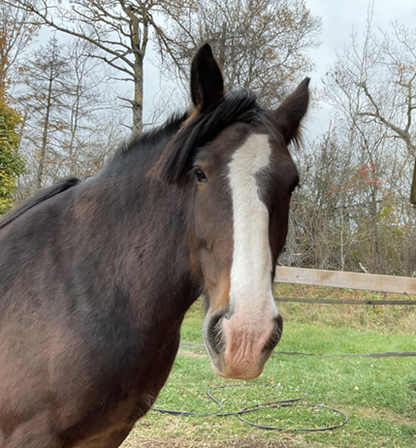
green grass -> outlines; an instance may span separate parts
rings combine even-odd
[[[277,303],[284,316],[288,316],[291,322],[306,323],[336,327],[346,327],[359,329],[364,331],[373,330],[379,333],[410,334],[416,336],[416,306],[372,306],[309,304],[293,303]],[[398,294],[377,293],[375,292],[323,287],[285,284],[275,284],[274,291],[274,297],[290,297],[319,298],[369,300],[389,300],[402,299],[415,300],[415,296],[410,296]]]
[[[220,446],[215,443],[255,438],[259,447],[286,441],[282,446],[370,448],[374,447],[407,448],[416,446],[416,358],[315,357],[283,355],[280,351],[330,354],[335,353],[360,353],[398,351],[416,351],[415,327],[411,325],[404,331],[402,326],[389,323],[388,328],[378,322],[371,326],[361,313],[378,313],[373,310],[360,310],[361,318],[353,326],[342,310],[324,310],[305,307],[295,316],[287,313],[295,308],[289,303],[284,312],[285,324],[283,337],[260,378],[249,382],[239,382],[238,386],[219,389],[213,392],[224,406],[223,412],[234,412],[245,407],[250,408],[265,402],[295,398],[304,394],[296,388],[306,389],[309,395],[300,402],[306,404],[321,404],[344,411],[350,417],[347,424],[335,430],[320,432],[269,431],[246,425],[235,416],[221,417],[176,417],[152,411],[141,421],[125,446],[134,446],[135,437],[139,435],[150,440],[180,440],[179,446]],[[205,395],[210,388],[237,383],[217,377],[212,371],[209,359],[203,348],[182,345],[170,376],[156,403],[156,407],[202,413],[216,412],[218,406]],[[245,418],[257,424],[291,428],[317,428],[335,425],[344,420],[342,416],[324,408],[304,406],[268,408],[256,413],[245,414]],[[196,344],[202,344],[201,328],[203,316],[200,302],[190,309],[182,328],[182,340]],[[399,310],[400,317],[408,320],[412,310],[404,317]],[[331,312],[334,319],[328,322]]]

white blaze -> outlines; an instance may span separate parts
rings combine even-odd
[[[255,134],[250,136],[242,146],[236,150],[229,165],[229,180],[232,194],[234,235],[233,262],[231,270],[230,308],[233,314],[246,316],[245,323],[249,325],[258,325],[263,323],[266,316],[268,321],[278,313],[272,297],[271,284],[272,259],[269,241],[269,215],[267,207],[260,198],[256,175],[267,167],[270,162],[271,149],[267,135],[261,134]]]

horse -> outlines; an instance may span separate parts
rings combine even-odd
[[[70,177],[40,192],[26,203],[7,214],[0,222],[0,448],[114,448],[120,446],[136,422],[150,409],[169,374],[179,346],[181,324],[188,308],[201,294],[205,295],[206,311],[202,332],[214,371],[222,377],[244,379],[256,378],[282,335],[283,321],[275,305],[271,291],[277,257],[285,242],[291,194],[299,182],[299,175],[288,149],[288,144],[299,142],[301,121],[308,108],[308,77],[273,111],[260,106],[253,92],[246,90],[225,94],[222,73],[207,43],[196,53],[191,65],[190,88],[192,106],[184,113],[174,115],[162,126],[132,139],[118,150],[106,166],[94,176],[81,180]]]

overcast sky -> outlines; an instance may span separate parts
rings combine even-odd
[[[396,21],[411,28],[416,28],[416,0],[375,0],[371,2],[364,0],[306,0],[307,5],[313,14],[322,17],[322,30],[320,38],[321,44],[319,48],[311,50],[310,55],[316,66],[315,72],[310,73],[312,86],[318,88],[322,87],[321,80],[336,59],[336,54],[342,53],[344,47],[349,45],[351,41],[351,34],[354,30],[357,34],[358,40],[361,44],[366,27],[369,5],[373,4],[373,14],[372,23],[374,31],[379,27],[387,31],[392,23]],[[330,105],[320,104],[321,108],[311,113],[306,127],[313,136],[320,134],[328,129],[331,112]]]
[[[335,61],[337,53],[341,53],[344,47],[350,44],[352,30],[356,32],[360,42],[365,30],[369,4],[368,0],[306,0],[307,5],[313,15],[320,16],[322,20],[322,31],[319,38],[321,45],[316,49],[310,50],[310,55],[316,66],[313,72],[304,74],[312,77],[311,85],[316,88],[322,88],[321,79]],[[387,29],[394,20],[410,27],[416,27],[416,0],[374,0],[373,27]],[[147,95],[145,102],[145,122],[151,112],[157,105],[157,93],[161,88],[158,73],[158,68],[146,63],[145,76],[145,87]],[[322,104],[318,111],[312,111],[309,115],[306,125],[305,133],[311,136],[320,134],[328,129],[331,109],[328,105]],[[150,60],[155,59],[150,55]]]

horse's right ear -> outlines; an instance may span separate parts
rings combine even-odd
[[[191,93],[192,101],[197,112],[200,112],[218,103],[224,97],[224,86],[223,77],[219,66],[213,55],[209,44],[206,44],[199,49],[192,62],[191,71]]]
[[[204,119],[202,112],[211,107],[215,107],[221,100],[224,96],[224,85],[223,78],[220,67],[213,56],[211,48],[209,44],[205,44],[197,53],[192,61],[191,72],[191,94],[194,110],[184,122],[181,128],[170,142],[165,147],[162,154],[154,166],[149,173],[153,177],[172,184],[174,183],[179,184],[185,180],[186,174],[190,170],[192,152],[200,141],[199,136],[204,134],[201,130],[201,123]],[[199,127],[195,126],[199,123]]]

